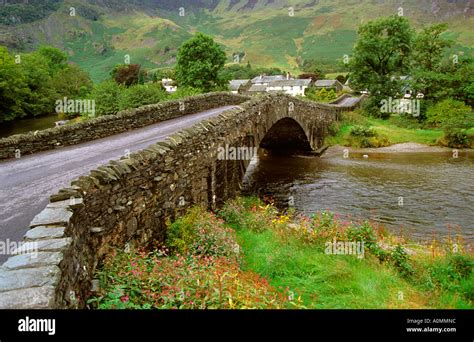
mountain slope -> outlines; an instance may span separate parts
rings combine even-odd
[[[417,28],[435,22],[445,21],[449,23],[449,37],[457,42],[452,52],[472,54],[474,45],[473,26],[474,2],[469,0],[444,1],[432,0],[226,0],[92,0],[86,1],[30,0],[28,5],[19,0],[17,4],[10,0],[8,5],[0,6],[0,43],[18,51],[30,50],[41,44],[51,44],[67,51],[71,59],[89,71],[95,80],[105,79],[115,63],[123,63],[124,55],[130,55],[132,63],[139,63],[149,67],[167,67],[174,63],[178,47],[197,30],[212,35],[225,49],[231,62],[233,53],[240,53],[245,56],[241,62],[264,66],[275,66],[295,72],[303,59],[317,59],[328,65],[337,65],[345,53],[349,55],[357,36],[356,30],[360,24],[377,17],[396,14],[401,6],[404,13]],[[30,14],[27,6],[36,6],[35,15]],[[71,6],[76,10],[75,16],[70,16]]]

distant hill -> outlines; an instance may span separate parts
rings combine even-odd
[[[326,66],[336,66],[345,54],[349,54],[357,36],[356,30],[359,25],[372,19],[397,13],[399,7],[403,8],[404,14],[417,27],[440,21],[449,22],[449,31],[447,36],[457,42],[452,51],[472,54],[474,50],[474,1],[466,0],[230,0],[95,0],[85,1],[67,0],[0,0],[0,43],[16,51],[28,51],[42,44],[49,44],[65,50],[70,55],[70,59],[89,71],[96,81],[106,78],[113,65],[123,62],[125,55],[130,55],[132,61],[151,68],[173,66],[179,45],[197,31],[212,35],[225,49],[231,63],[233,53],[243,56],[241,62],[261,66],[272,66],[296,72],[304,59],[316,59]],[[76,16],[70,16],[72,7]]]

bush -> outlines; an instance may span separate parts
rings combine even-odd
[[[367,126],[363,126],[358,125],[351,127],[350,134],[351,136],[360,137],[374,137],[377,135],[376,131],[372,128]]]
[[[347,112],[343,112],[342,115],[342,122],[350,124],[359,125],[366,125],[368,120],[365,116],[363,116],[361,111],[360,110],[356,110],[356,111]]]
[[[338,122],[332,122],[328,127],[328,133],[333,136],[337,135],[337,134],[340,130],[340,123]]]
[[[474,126],[474,122],[472,109],[464,104],[463,102],[450,99],[446,99],[428,108],[426,115],[426,122],[435,127],[442,127],[447,129],[458,128],[468,128]]]
[[[103,269],[99,272],[100,292],[87,302],[92,306],[101,309],[148,309],[152,308],[165,309],[265,309],[286,308],[288,301],[287,297],[270,286],[267,280],[250,271],[242,271],[236,261],[224,257],[184,256],[165,256],[162,251],[151,253],[132,250],[128,253],[120,252],[109,255],[105,261]]]
[[[121,94],[123,87],[119,85],[112,80],[108,80],[103,82],[96,85],[90,95],[90,98],[95,101],[96,114],[101,115],[107,115],[116,114],[119,110],[119,102]]]
[[[232,229],[224,227],[222,220],[218,219],[214,214],[210,213],[199,207],[195,207],[188,211],[186,215],[180,218],[170,225],[167,231],[167,236],[166,245],[172,252],[186,255],[190,254],[194,255],[238,257],[239,249],[236,240],[235,233]]]
[[[470,145],[470,140],[468,135],[466,131],[461,129],[457,129],[455,128],[453,129],[449,129],[445,131],[445,134],[443,138],[438,142],[442,145],[445,145],[449,147],[458,148],[469,147]]]
[[[260,199],[253,197],[242,199],[241,197],[231,201],[228,201],[220,211],[218,215],[224,219],[228,223],[237,229],[244,228],[258,232],[262,232],[270,228],[272,219],[276,217],[277,213],[277,209],[270,205],[265,205]]]
[[[122,93],[120,97],[118,106],[120,110],[135,108],[145,105],[157,103],[161,101],[166,98],[166,93],[160,84],[149,84],[143,85],[139,84],[126,88],[122,88]]]
[[[176,92],[172,93],[167,96],[169,100],[179,99],[192,96],[198,95],[203,93],[203,91],[199,89],[195,88],[185,87],[178,87]]]

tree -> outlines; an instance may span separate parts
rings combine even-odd
[[[54,105],[58,96],[52,84],[52,79],[50,74],[51,70],[50,68],[49,59],[42,54],[34,52],[34,53],[24,55],[21,60],[21,66],[24,73],[29,91],[24,99],[23,106],[25,113],[30,116],[39,116],[52,113],[54,112]]]
[[[25,97],[29,92],[27,85],[25,76],[21,69],[20,65],[15,63],[15,60],[13,56],[9,54],[7,48],[0,46],[0,123],[4,121],[9,121],[25,115],[22,105]]]
[[[67,55],[58,49],[53,47],[47,46],[42,46],[36,51],[36,55],[37,54],[44,57],[47,63],[50,76],[54,76],[58,71],[63,69],[67,67]]]
[[[72,64],[57,72],[52,81],[53,86],[57,93],[59,97],[77,97],[82,98],[87,96],[93,88],[93,84],[90,78],[89,74],[81,69],[76,65]]]
[[[414,41],[414,45],[412,61],[412,78],[413,76],[412,88],[424,94],[425,101],[433,101],[445,98],[451,95],[452,90],[450,85],[453,74],[443,70],[442,60],[446,48],[450,47],[452,43],[441,36],[447,28],[447,24],[435,24],[424,29],[417,35]]]
[[[197,33],[194,37],[185,42],[178,50],[177,61],[175,69],[177,80],[180,86],[199,88],[205,91],[209,91],[226,85],[227,81],[220,73],[225,65],[226,55],[220,46],[210,37],[201,33]]]
[[[119,84],[124,85],[128,87],[129,86],[137,84],[139,82],[141,65],[137,64],[127,64],[125,65],[116,65],[114,69],[113,69],[111,73],[112,77],[118,85]]]
[[[391,16],[370,22],[360,27],[358,32],[359,36],[356,42],[351,60],[349,66],[351,73],[351,85],[357,89],[362,90],[367,89],[371,92],[371,97],[368,102],[368,109],[374,114],[380,115],[380,101],[391,96],[395,97],[400,90],[400,84],[399,77],[407,73],[410,65],[409,61],[411,50],[411,44],[413,40],[413,32],[406,18],[399,16]]]
[[[127,109],[132,108],[136,108],[144,105],[157,103],[161,101],[166,97],[166,93],[164,89],[160,84],[157,83],[155,84],[146,85],[138,84],[130,87],[123,90],[119,100],[119,110]]]
[[[119,109],[119,103],[121,92],[123,87],[112,80],[108,80],[103,82],[96,85],[90,95],[90,99],[95,100],[96,113],[99,115],[109,115],[117,113]]]

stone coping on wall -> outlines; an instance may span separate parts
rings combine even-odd
[[[0,309],[14,308],[21,309],[85,308],[83,294],[94,286],[93,278],[98,261],[95,256],[104,238],[111,233],[102,226],[91,226],[80,221],[84,212],[95,211],[107,214],[126,212],[135,209],[137,198],[124,198],[120,205],[107,208],[95,201],[101,191],[112,193],[124,188],[129,189],[136,185],[130,180],[139,176],[160,183],[166,191],[174,191],[175,183],[155,174],[150,173],[150,164],[163,166],[172,169],[176,151],[188,151],[207,134],[214,133],[218,136],[233,124],[243,122],[261,109],[273,103],[286,103],[293,102],[297,105],[326,110],[338,114],[342,110],[334,105],[319,104],[292,98],[286,95],[263,95],[241,103],[238,107],[227,110],[215,117],[201,121],[190,128],[184,129],[170,136],[164,141],[155,143],[144,149],[121,159],[112,161],[71,182],[71,186],[61,189],[50,197],[50,203],[32,221],[17,254],[9,258],[0,268]],[[125,227],[114,233],[132,236],[139,230],[136,219],[127,222]],[[122,235],[112,241],[116,244],[120,243],[126,238]],[[147,108],[152,111],[163,107],[155,105]],[[113,121],[115,118],[99,118],[95,120]],[[133,116],[137,111],[120,114],[126,116]],[[137,187],[147,189],[146,185]]]

